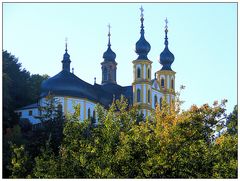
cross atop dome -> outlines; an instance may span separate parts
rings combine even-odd
[[[110,39],[111,33],[110,32],[111,26],[112,25],[108,24],[108,31],[109,29],[108,35],[109,39],[108,44],[108,46],[111,46]]]
[[[171,70],[171,65],[174,61],[174,56],[170,51],[168,47],[168,34],[167,36],[168,32],[168,20],[167,18],[163,21],[165,21],[165,42],[164,40],[165,47],[163,51],[160,55],[160,64],[163,66],[161,70],[170,70],[171,72],[172,68]]]
[[[139,55],[137,59],[140,60],[148,60],[147,55],[151,48],[150,44],[147,42],[144,36],[144,23],[143,25],[144,20],[143,15],[144,17],[143,12],[144,10],[142,6],[139,8],[141,12],[140,18],[141,24],[140,29],[141,27],[140,31],[140,35],[141,35],[139,40],[137,41],[136,46],[135,52]]]
[[[165,27],[166,31],[168,29],[168,25],[166,24],[168,24],[168,20],[166,16],[165,23],[166,23]]]
[[[108,29],[108,46],[107,44],[108,48],[106,52],[105,51],[103,55],[104,61],[113,61],[114,63],[116,56],[116,54],[112,51],[111,46],[111,38],[110,40],[111,34],[110,32],[111,26],[110,24],[107,25]]]
[[[67,46],[68,38],[66,36],[65,41],[65,51],[67,52],[68,51]]]
[[[112,25],[108,24],[109,34],[107,35],[111,36],[110,32],[111,26]]]
[[[143,16],[143,12],[144,10],[142,6],[140,7],[142,8],[139,8],[141,12],[141,18],[143,18],[144,14]]]

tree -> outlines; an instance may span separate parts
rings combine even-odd
[[[19,147],[14,144],[12,146],[11,144],[12,156],[10,167],[10,169],[12,173],[11,174],[11,178],[24,178],[26,177],[27,167],[27,163],[28,157],[24,151],[24,146],[22,145]]]
[[[30,101],[34,103],[35,102],[38,100],[41,92],[41,88],[40,87],[42,82],[47,79],[49,78],[49,76],[45,74],[43,75],[36,74],[32,74],[29,79],[28,81],[29,83],[29,89],[31,90],[30,95],[31,99]]]
[[[6,128],[11,127],[15,124],[17,124],[16,114],[15,116],[14,114],[14,110],[21,101],[18,99],[21,97],[20,95],[22,91],[19,91],[19,88],[23,86],[22,85],[21,82],[25,82],[22,80],[23,76],[21,75],[28,75],[27,72],[21,72],[20,67],[21,69],[21,64],[18,63],[18,59],[17,59],[6,51],[3,51],[3,129],[3,133],[6,133]]]
[[[26,143],[27,142],[24,138],[21,132],[21,129],[19,125],[16,125],[12,127],[14,128],[8,128],[5,135],[3,135],[3,176],[4,178],[8,178],[10,176],[11,172],[8,166],[10,165],[12,153],[11,145],[15,144],[13,145],[19,146]]]
[[[49,77],[46,75],[40,76],[42,75],[36,74],[30,75],[30,72],[23,68],[21,64],[17,58],[6,51],[2,51],[3,57],[3,129],[3,133],[5,133],[6,129],[18,123],[18,118],[14,112],[18,108],[36,102],[40,94],[40,86],[43,80],[45,80]]]
[[[230,135],[226,133],[217,138],[213,138],[217,125],[221,124],[225,117],[225,100],[220,104],[215,103],[212,107],[206,104],[200,107],[193,105],[189,110],[180,112],[179,103],[168,105],[164,98],[161,107],[158,104],[156,110],[149,116],[143,120],[139,120],[138,107],[129,107],[127,102],[123,97],[113,103],[107,111],[99,105],[96,108],[98,125],[94,127],[90,119],[79,121],[80,111],[80,105],[75,105],[76,112],[72,115],[68,114],[64,125],[63,134],[63,138],[58,153],[54,152],[50,143],[52,139],[51,135],[47,145],[35,159],[36,163],[33,173],[33,177],[44,178],[237,178],[237,135]]]
[[[238,113],[237,106],[236,104],[233,111],[228,117],[226,125],[227,125],[227,131],[219,137],[216,140],[213,149],[213,156],[214,156],[216,160],[213,167],[213,176],[216,178],[237,178],[238,174],[238,128],[237,124]]]
[[[17,58],[6,51],[2,51],[3,65],[3,125],[3,153],[4,157],[3,162],[3,177],[8,179],[10,172],[7,167],[10,163],[9,164],[11,152],[10,154],[10,146],[8,140],[9,133],[12,133],[16,131],[16,126],[19,122],[19,117],[14,111],[18,108],[36,102],[39,95],[40,85],[42,80],[44,80],[49,77],[45,75],[44,76],[36,75],[31,75],[27,70],[23,69],[21,63],[20,64]],[[18,144],[16,141],[18,140],[12,140],[12,144]],[[25,130],[26,131],[29,129]]]
[[[59,100],[52,95],[49,94],[45,99],[45,105],[39,108],[41,113],[41,117],[40,118],[42,126],[42,130],[46,135],[47,139],[51,133],[51,140],[49,144],[50,144],[52,149],[53,149],[54,153],[58,153],[61,143],[63,135],[63,130],[65,118],[63,115],[61,102],[60,104],[59,101]]]
[[[41,150],[41,154],[35,158],[36,164],[36,165],[33,171],[33,177],[42,178],[57,178],[57,172],[58,170],[56,162],[54,155],[54,154],[50,145],[51,137],[51,133],[49,137],[49,138],[46,143],[45,148],[42,147]]]
[[[56,105],[56,100],[49,96],[46,102],[46,107],[42,107],[43,112],[42,117],[43,124],[41,129],[37,129],[32,131],[26,132],[24,138],[26,139],[25,142],[19,142],[19,146],[13,145],[10,153],[11,163],[8,164],[10,169],[11,177],[16,178],[21,177],[19,178],[34,177],[41,177],[41,171],[44,167],[49,173],[51,168],[55,168],[53,164],[50,168],[50,163],[56,163],[51,160],[55,155],[57,156],[59,152],[59,148],[62,140],[62,135],[64,119],[63,115],[61,110],[57,109]],[[18,126],[17,133],[21,133],[20,127]],[[55,170],[49,175],[54,178],[53,172],[54,174]],[[48,178],[51,177],[48,175],[44,175]],[[49,158],[51,162],[46,162]],[[12,139],[10,139],[14,142],[18,142]],[[24,167],[21,171],[20,167]],[[43,171],[43,176],[45,173]],[[35,168],[35,170],[32,169]]]
[[[237,134],[233,135],[231,135],[227,133],[225,133],[216,139],[216,141],[212,150],[212,156],[213,156],[215,160],[213,164],[213,178],[237,178],[238,176],[238,141]]]
[[[64,138],[61,146],[59,155],[51,158],[52,162],[58,166],[56,178],[204,178],[227,177],[234,177],[233,171],[236,167],[236,157],[232,157],[232,162],[227,162],[219,159],[224,149],[215,150],[218,144],[212,140],[215,127],[221,122],[225,112],[224,101],[221,105],[215,104],[213,108],[206,104],[200,107],[193,106],[187,111],[180,113],[178,106],[180,106],[179,102],[175,105],[168,105],[163,99],[161,110],[158,104],[156,111],[144,121],[139,121],[138,111],[137,107],[129,108],[126,101],[123,98],[113,103],[109,110],[104,109],[98,105],[96,109],[98,117],[98,127],[91,126],[90,120],[79,122],[79,107],[77,113],[68,116],[64,129]],[[217,175],[218,172],[222,172],[216,163],[227,164],[230,168],[224,167],[225,171],[233,174]],[[225,153],[225,158],[229,157],[233,152],[235,148]],[[40,174],[43,178],[45,174]],[[229,142],[230,146],[233,142]],[[44,170],[44,173],[48,170]]]
[[[230,135],[234,135],[237,134],[238,130],[238,108],[236,104],[233,111],[228,117],[226,125],[227,123],[227,131]]]

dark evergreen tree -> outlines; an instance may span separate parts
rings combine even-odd
[[[29,130],[29,125],[24,121],[19,124],[19,116],[14,113],[16,109],[29,104],[37,102],[37,98],[39,97],[40,86],[42,81],[48,78],[47,74],[42,76],[38,75],[30,75],[30,73],[24,69],[22,67],[17,58],[6,51],[2,51],[3,69],[2,67],[3,74],[2,78],[3,82],[3,115],[2,119],[3,133],[3,176],[5,178],[9,177],[10,170],[6,167],[9,163],[11,154],[10,151],[10,146],[8,142],[9,140],[9,134],[14,134],[16,125],[20,125],[23,126],[23,137],[20,138],[23,139]],[[11,140],[12,143],[18,145],[15,140]]]
[[[228,116],[227,123],[226,122],[227,126],[227,132],[232,135],[234,135],[238,133],[238,106],[236,105],[235,104],[233,112]]]

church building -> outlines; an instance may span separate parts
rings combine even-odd
[[[154,73],[154,77],[152,79],[152,61],[148,59],[148,54],[151,49],[151,46],[145,37],[143,8],[141,6],[141,16],[140,20],[141,24],[140,29],[140,37],[136,44],[135,51],[138,55],[137,59],[132,61],[133,69],[133,80],[130,86],[122,86],[117,83],[117,69],[116,54],[111,48],[111,41],[110,26],[109,26],[107,50],[103,54],[103,62],[101,62],[102,78],[101,84],[94,83],[94,85],[88,83],[75,75],[73,71],[70,73],[71,63],[70,56],[68,52],[67,42],[66,45],[65,52],[63,56],[62,65],[62,69],[58,74],[42,82],[41,89],[41,94],[38,103],[26,106],[15,111],[20,115],[20,118],[27,118],[33,125],[40,124],[39,117],[41,113],[39,109],[40,106],[44,106],[46,100],[46,96],[50,94],[57,98],[64,114],[74,112],[74,105],[80,104],[80,121],[91,117],[95,119],[97,116],[95,111],[95,107],[98,103],[107,108],[111,105],[114,100],[119,99],[122,95],[128,99],[129,105],[139,105],[140,111],[146,116],[150,115],[151,110],[155,109],[156,104],[161,104],[163,98],[164,96],[169,104],[174,100],[175,94],[175,72],[170,68],[174,60],[174,56],[170,51],[168,47],[168,31],[167,20],[166,18],[164,49],[160,55],[160,64],[163,66],[158,71]]]

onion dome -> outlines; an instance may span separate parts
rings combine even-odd
[[[140,8],[141,12],[141,29],[140,34],[141,34],[140,38],[136,43],[136,48],[135,52],[139,55],[137,59],[140,60],[140,59],[144,60],[148,60],[147,54],[148,54],[151,48],[150,44],[147,42],[144,36],[144,29],[143,20],[144,22],[143,13],[144,9],[142,7]]]
[[[62,70],[64,70],[70,72],[70,65],[71,61],[70,60],[70,56],[67,51],[68,51],[67,46],[67,41],[66,43],[65,54],[63,55],[62,66]]]
[[[111,26],[109,25],[108,24],[109,29],[108,38],[109,36],[108,41],[108,48],[106,52],[105,51],[103,55],[104,61],[115,61],[116,57],[116,55],[112,50],[111,48],[110,37],[111,36],[110,31]]]
[[[167,35],[168,31],[168,27],[167,25],[168,21],[166,17],[165,23],[166,21],[165,32],[165,43],[164,41],[165,47],[163,51],[160,55],[160,64],[163,66],[161,70],[172,70],[171,68],[171,64],[173,63],[175,58],[174,57],[174,56],[170,51],[168,48],[168,39]]]

